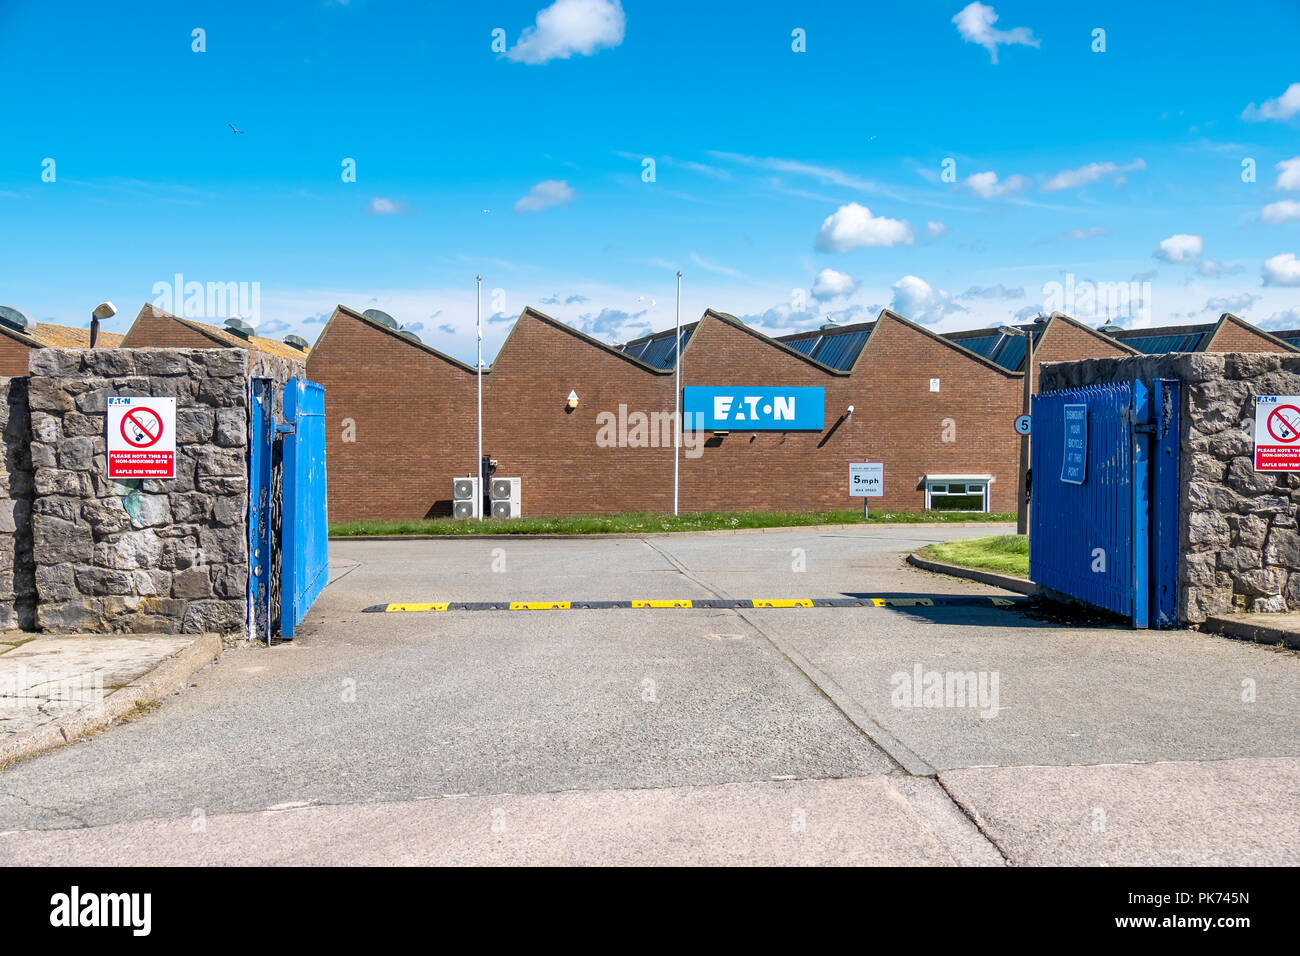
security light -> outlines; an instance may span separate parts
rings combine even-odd
[[[579,397],[575,391],[571,390],[566,401],[566,407],[571,410],[576,409],[579,404]]]
[[[851,404],[847,409],[847,413],[846,417],[850,417],[854,414],[855,406]]]
[[[97,306],[92,313],[92,320],[90,326],[89,347],[95,348],[98,337],[100,320],[110,318],[115,315],[117,310],[111,302],[106,301]]]

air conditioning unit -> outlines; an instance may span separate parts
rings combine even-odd
[[[453,517],[463,519],[478,517],[481,506],[479,494],[479,478],[468,476],[453,479]]]
[[[517,477],[507,478],[493,478],[490,484],[491,506],[491,517],[496,518],[512,518],[521,516],[521,479]]]

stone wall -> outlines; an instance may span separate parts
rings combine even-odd
[[[30,449],[30,421],[27,399],[27,378],[0,378],[0,632],[17,629],[30,630],[34,627],[36,597],[32,549],[31,510],[33,479]]]
[[[1180,620],[1191,624],[1233,610],[1300,611],[1300,533],[1297,529],[1297,514],[1300,510],[1300,474],[1256,472],[1253,467],[1254,398],[1258,395],[1300,395],[1300,355],[1253,353],[1208,354],[1188,353],[1118,359],[1105,359],[1045,365],[1039,385],[1043,391],[1128,380],[1150,382],[1159,377],[1182,382],[1180,452]]]
[[[95,632],[243,632],[247,626],[247,512],[248,504],[249,380],[254,371],[283,381],[300,369],[285,361],[255,356],[243,349],[166,349],[68,350],[42,349],[32,354],[28,384],[34,490],[32,525],[38,604],[35,623],[41,630]],[[175,479],[115,482],[106,477],[105,410],[109,396],[169,396],[177,398],[177,462]]]

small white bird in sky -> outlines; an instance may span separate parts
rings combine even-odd
[[[243,134],[244,131],[236,128],[233,124],[226,124],[229,126],[233,133],[238,134]]]

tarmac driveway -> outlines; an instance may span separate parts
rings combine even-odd
[[[155,713],[86,741],[0,772],[0,856],[18,862],[743,862],[986,863],[1300,862],[1300,655],[1186,631],[1152,632],[1052,622],[1016,606],[571,610],[366,613],[366,607],[393,602],[828,598],[852,596],[1017,596],[905,567],[900,555],[930,541],[998,532],[1003,528],[909,525],[635,538],[342,541],[331,544],[332,580],[292,645],[231,650]]]

